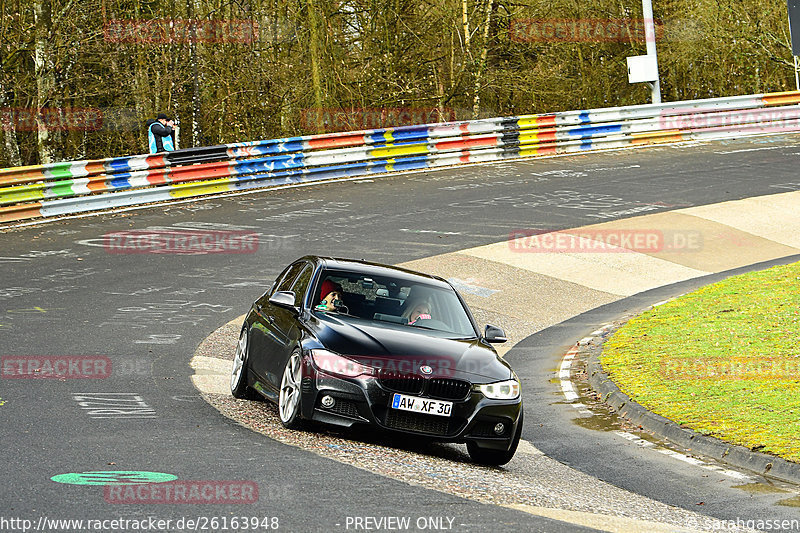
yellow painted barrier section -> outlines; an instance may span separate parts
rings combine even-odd
[[[182,198],[205,194],[211,194],[224,192],[228,192],[232,190],[230,186],[233,180],[229,178],[222,178],[214,180],[207,180],[200,183],[196,183],[174,184],[174,189],[169,192],[170,196],[174,198]]]
[[[429,151],[426,144],[413,144],[409,145],[394,145],[375,148],[370,151],[370,156],[378,158],[387,158],[410,155],[416,155],[429,153]]]
[[[45,197],[43,190],[48,184],[40,184],[17,186],[4,189],[0,191],[0,205],[28,201],[44,199]]]
[[[517,121],[519,129],[525,129],[549,127],[555,126],[555,117],[551,116],[525,116],[517,118]]]

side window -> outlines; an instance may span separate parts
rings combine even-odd
[[[295,306],[300,307],[302,306],[303,300],[311,280],[313,272],[313,267],[307,264],[298,277],[291,289],[295,294]]]
[[[275,291],[289,291],[297,278],[297,277],[301,270],[306,265],[305,261],[292,265],[286,274],[277,286]]]
[[[290,269],[291,265],[287,267],[278,275],[265,295],[266,296],[270,296],[276,292],[277,288],[281,281],[286,275]]]

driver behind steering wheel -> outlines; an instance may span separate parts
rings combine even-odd
[[[417,321],[422,320],[431,320],[431,306],[429,301],[425,300],[418,300],[408,307],[406,311],[402,315],[408,319],[408,325],[416,325]]]
[[[328,279],[327,279],[321,283],[320,298],[320,303],[315,308],[316,310],[327,311],[336,311],[341,308],[345,308],[344,302],[342,300],[342,289],[339,285]]]

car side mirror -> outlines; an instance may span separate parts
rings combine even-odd
[[[295,300],[295,296],[294,292],[290,291],[278,291],[269,298],[269,302],[274,305],[294,311],[295,313],[299,312],[298,308],[294,305]]]
[[[507,341],[507,338],[504,331],[499,327],[491,325],[486,325],[484,333],[484,340],[490,343],[503,343]]]

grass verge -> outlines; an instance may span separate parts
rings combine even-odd
[[[623,392],[648,409],[700,433],[800,463],[800,262],[733,277],[673,300],[651,310],[628,322],[605,343],[601,360],[602,366]]]

